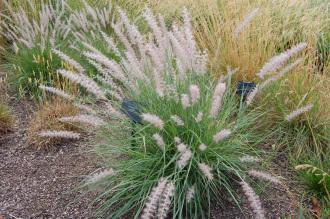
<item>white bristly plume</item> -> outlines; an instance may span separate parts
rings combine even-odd
[[[62,52],[56,49],[52,49],[52,52],[60,57],[60,58],[71,66],[75,68],[79,73],[81,73],[85,72],[85,70],[78,62],[74,60],[70,57]]]
[[[182,169],[187,165],[189,161],[192,157],[193,154],[192,153],[189,149],[186,149],[186,150],[182,152],[180,157],[178,161],[177,162],[179,168]]]
[[[250,92],[246,98],[246,103],[248,106],[252,104],[255,98],[259,91],[259,85],[257,84],[255,88]]]
[[[186,194],[186,199],[187,203],[190,203],[193,198],[194,198],[195,194],[195,186],[191,186],[188,190]]]
[[[142,116],[143,120],[149,123],[155,127],[161,130],[162,130],[164,126],[164,122],[156,115],[151,114],[147,113],[146,113],[142,114]]]
[[[252,209],[254,213],[254,218],[257,219],[265,219],[264,211],[261,204],[260,199],[256,194],[252,188],[246,182],[242,181],[240,184],[242,188],[243,192],[248,199],[250,206]]]
[[[313,104],[308,104],[310,105],[307,105],[296,110],[292,112],[288,115],[286,116],[286,120],[290,122],[291,121],[298,117],[300,115],[311,110],[313,108]]]
[[[274,82],[278,80],[284,76],[287,73],[296,67],[296,66],[302,62],[302,58],[298,59],[294,62],[288,65],[284,68],[277,74],[276,75],[269,78],[260,84],[259,89],[260,90],[264,89],[264,88],[272,82]]]
[[[216,143],[218,143],[231,135],[231,130],[227,129],[224,129],[222,130],[213,136],[213,141]]]
[[[163,193],[159,202],[159,206],[157,214],[157,218],[160,219],[165,219],[167,215],[171,205],[171,200],[174,194],[175,190],[175,186],[173,182],[168,182],[165,189],[164,189]]]
[[[261,160],[260,158],[248,155],[246,155],[244,156],[240,158],[239,157],[240,162],[247,163],[253,163],[260,162]]]
[[[257,8],[255,9],[246,16],[242,22],[238,25],[234,31],[234,34],[233,34],[235,38],[238,38],[240,34],[244,29],[244,28],[250,24],[254,17],[258,14],[259,8]]]
[[[207,147],[203,142],[202,144],[200,144],[198,148],[199,148],[200,151],[204,151],[208,148]]]
[[[185,145],[185,144],[180,141],[182,140],[176,142],[177,144],[177,150],[181,153],[185,152],[187,149],[187,145]],[[181,143],[178,143],[179,142]]]
[[[111,169],[107,169],[98,173],[95,173],[88,177],[87,184],[93,184],[98,182],[109,176],[113,176],[115,174],[114,170],[110,168]]]
[[[172,115],[171,118],[172,121],[178,126],[184,126],[184,122],[183,121],[180,117],[176,115]]]
[[[61,131],[49,130],[47,131],[42,131],[39,133],[37,134],[41,137],[48,138],[55,138],[72,139],[79,139],[81,134],[70,131]]]
[[[153,136],[153,138],[156,142],[157,146],[158,145],[163,151],[165,147],[165,143],[162,137],[159,133],[155,133]]]
[[[281,68],[289,58],[298,53],[307,47],[307,43],[300,43],[280,54],[271,58],[262,68],[257,74],[262,80],[264,77],[264,76]]]
[[[39,88],[43,90],[47,91],[51,93],[64,98],[69,100],[73,100],[74,98],[74,97],[66,93],[62,90],[52,87],[48,87],[43,85],[40,85]]]
[[[86,76],[62,69],[59,69],[57,72],[62,75],[62,76],[67,78],[73,82],[77,83],[88,90],[90,93],[94,94],[97,98],[102,99],[106,99],[106,98],[105,94],[97,84],[96,82]]]
[[[250,170],[249,169],[248,174],[251,176],[255,178],[258,178],[262,180],[268,181],[275,184],[281,184],[280,180],[276,177],[273,176],[268,173],[267,173],[260,171],[254,170]]]
[[[158,182],[157,186],[153,187],[152,191],[151,191],[150,195],[149,195],[141,216],[142,219],[150,219],[154,218],[158,207],[160,198],[163,193],[167,183],[168,183],[168,180],[161,178]]]
[[[186,109],[191,106],[189,96],[186,94],[181,94],[181,102],[184,109]]]
[[[182,142],[180,138],[178,137],[174,137],[174,140],[177,145],[181,143]]]
[[[192,105],[196,104],[198,101],[200,97],[200,90],[198,86],[196,85],[190,85],[189,89],[191,98],[191,101]]]
[[[199,112],[195,118],[195,121],[198,123],[202,121],[203,117],[203,113],[201,112]]]
[[[219,82],[215,88],[212,100],[212,104],[210,112],[210,117],[215,118],[218,116],[221,106],[221,102],[226,89],[226,84]]]
[[[211,180],[209,181],[213,180],[214,177],[212,173],[212,168],[206,164],[204,163],[199,163],[198,166],[200,170],[205,176],[207,178],[209,179],[207,180]]]
[[[81,123],[91,125],[96,127],[98,126],[102,126],[106,124],[103,120],[98,117],[90,115],[85,114],[81,114],[81,115],[67,117],[63,117],[59,119],[59,121],[69,123]]]

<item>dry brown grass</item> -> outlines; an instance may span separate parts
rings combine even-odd
[[[268,59],[295,44],[303,41],[308,43],[309,47],[307,53],[309,59],[315,60],[317,38],[319,33],[327,29],[330,23],[330,19],[327,13],[329,3],[322,1],[300,0],[276,0],[272,1],[266,0],[225,0],[221,1],[205,0],[176,0],[174,5],[172,0],[116,0],[123,7],[128,8],[131,13],[136,14],[140,11],[147,5],[155,11],[155,14],[159,13],[163,14],[168,22],[175,21],[180,23],[180,15],[183,7],[188,7],[193,21],[196,38],[200,47],[208,52],[209,56],[209,63],[211,71],[216,77],[226,72],[226,67],[229,66],[240,69],[236,76],[238,80],[248,80],[246,81],[258,80],[255,75],[262,66]],[[260,9],[258,14],[241,34],[238,39],[233,37],[233,32],[237,25],[243,20],[246,15],[257,7]],[[329,65],[324,67],[329,69]]]
[[[6,77],[5,75],[0,73],[0,135],[2,135],[6,133],[11,130],[11,127],[13,123],[14,119],[10,109],[8,105],[7,104],[7,82]]]
[[[1,97],[0,98],[0,136],[6,133],[11,130],[11,127],[13,123],[13,117],[9,108]]]
[[[72,105],[71,103],[62,100],[56,99],[55,100],[44,102],[40,107],[35,113],[29,125],[28,136],[28,143],[32,146],[39,150],[41,149],[48,150],[52,149],[57,145],[67,141],[63,139],[57,138],[42,138],[38,136],[38,132],[46,130],[67,131],[81,131],[81,127],[70,124],[60,122],[59,118],[66,116],[73,116],[79,114],[79,109]]]

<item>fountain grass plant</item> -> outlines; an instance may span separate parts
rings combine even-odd
[[[113,59],[88,43],[82,42],[84,48],[83,55],[98,73],[95,79],[88,77],[86,69],[78,62],[58,50],[52,50],[72,68],[58,70],[59,74],[84,88],[94,100],[95,105],[84,104],[85,98],[81,99],[80,108],[86,113],[98,120],[94,125],[104,127],[101,135],[105,140],[101,146],[95,148],[99,155],[104,158],[104,171],[94,173],[86,180],[85,185],[91,188],[102,188],[104,192],[99,196],[102,204],[98,214],[110,218],[118,218],[131,212],[133,218],[165,218],[169,215],[174,218],[210,218],[210,204],[217,199],[222,203],[230,198],[239,204],[234,188],[238,185],[242,186],[243,194],[247,196],[256,218],[264,218],[265,214],[258,197],[247,183],[250,179],[247,162],[256,162],[261,160],[253,156],[259,154],[256,145],[261,144],[269,134],[256,132],[260,127],[258,122],[265,113],[248,107],[240,97],[235,96],[235,89],[231,83],[233,71],[229,71],[228,75],[215,80],[207,73],[207,54],[198,50],[192,31],[190,16],[185,9],[182,14],[183,26],[174,25],[168,30],[161,15],[157,19],[148,8],[142,13],[151,30],[146,36],[141,33],[135,24],[131,22],[123,11],[118,7],[118,19],[112,25],[115,34],[125,49],[121,52],[112,38],[105,33],[101,34],[106,44],[121,59]],[[304,48],[306,44],[299,44],[275,59],[274,70],[280,69],[290,57]],[[56,130],[50,130],[39,133],[43,138],[77,138],[79,133],[63,133]],[[59,90],[42,86],[42,89],[71,100],[71,96]],[[72,121],[85,120],[86,114],[60,120]],[[127,109],[122,106],[127,102],[137,106]],[[266,175],[268,181],[272,176],[266,174],[253,174],[253,177]],[[284,71],[293,68],[296,64],[291,64]],[[279,182],[275,177],[270,181]],[[132,113],[135,120],[131,121]]]
[[[210,115],[212,104],[213,88],[217,83],[211,81],[209,76],[192,77],[183,82],[176,85],[178,93],[189,93],[189,86],[193,84],[199,87],[200,95],[198,101],[185,109],[181,102],[173,96],[159,97],[156,90],[145,84],[140,86],[140,94],[129,97],[138,102],[141,112],[159,116],[159,120],[151,124],[145,121],[140,124],[135,124],[127,120],[114,125],[110,124],[104,128],[101,135],[107,142],[96,150],[98,154],[104,158],[106,167],[111,168],[115,171],[115,175],[106,177],[98,182],[94,186],[107,186],[105,192],[100,196],[100,200],[105,200],[99,213],[110,218],[119,218],[129,212],[133,211],[132,218],[138,218],[142,213],[142,217],[150,213],[159,216],[160,208],[156,203],[152,203],[159,212],[145,212],[144,207],[149,201],[148,196],[153,188],[160,178],[164,177],[175,186],[172,203],[171,218],[210,218],[210,209],[214,201],[224,202],[232,198],[238,205],[239,201],[238,196],[233,189],[243,180],[248,180],[247,171],[248,165],[240,160],[247,155],[258,155],[257,145],[262,142],[264,137],[257,134],[257,124],[262,115],[253,110],[249,112],[236,95],[233,88],[228,87],[223,97],[219,114],[215,117]],[[200,122],[197,118],[199,114],[202,115]],[[227,136],[223,130],[230,130]],[[111,208],[119,204],[115,211]],[[160,122],[162,126],[153,127]],[[173,115],[181,120],[173,119]],[[142,118],[148,115],[142,114]]]
[[[1,19],[1,33],[2,39],[6,42],[2,53],[7,63],[5,64],[8,71],[13,73],[9,75],[16,89],[20,95],[29,95],[38,100],[42,99],[42,95],[38,87],[41,84],[59,87],[65,87],[65,81],[55,71],[64,65],[58,56],[54,56],[51,52],[51,47],[62,50],[79,60],[80,56],[75,56],[74,47],[76,41],[81,41],[81,36],[86,41],[90,39],[95,39],[95,34],[99,34],[99,31],[107,28],[111,22],[112,12],[111,4],[108,4],[103,7],[92,8],[86,1],[79,1],[80,7],[72,9],[69,5],[70,1],[34,1],[30,0],[19,6],[18,2],[3,2],[4,8],[0,15]],[[67,66],[68,70],[71,67]]]

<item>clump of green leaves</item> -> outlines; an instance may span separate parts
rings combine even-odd
[[[326,218],[330,216],[330,171],[329,173],[330,165],[330,161],[327,154],[320,160],[320,157],[316,155],[305,158],[305,163],[296,166],[295,169],[300,172],[298,173],[301,180],[307,187],[311,196],[317,197],[317,199],[320,199],[321,210],[322,218]]]
[[[165,98],[159,97],[154,89],[147,85],[143,86],[139,95],[133,95],[132,99],[137,102],[142,112],[158,115],[164,122],[164,128],[160,130],[145,122],[132,124],[128,121],[107,127],[101,135],[107,142],[96,151],[105,158],[106,166],[113,168],[116,172],[114,176],[109,177],[95,184],[106,186],[103,195],[105,200],[100,213],[105,214],[113,218],[119,218],[132,210],[135,219],[141,214],[150,192],[160,178],[164,177],[174,183],[175,189],[172,214],[172,218],[209,218],[211,203],[216,200],[222,202],[230,197],[238,203],[237,196],[233,189],[236,183],[247,177],[244,170],[248,167],[239,160],[245,155],[256,153],[252,146],[263,140],[255,134],[256,122],[261,115],[254,111],[248,111],[230,87],[223,98],[219,115],[215,118],[211,117],[209,113],[212,101],[213,84],[208,76],[193,78],[177,85],[178,93],[187,93],[190,84],[197,85],[200,89],[201,98],[196,104],[185,109],[180,101],[173,96]],[[228,138],[215,143],[214,137],[220,130],[230,129],[232,133]],[[180,162],[184,153],[180,152],[180,146],[186,147],[191,156],[185,165],[180,167]],[[212,179],[201,170],[200,163],[208,165],[211,171]],[[190,201],[186,197],[192,187],[195,191]],[[173,115],[177,115],[183,123],[173,121]],[[160,136],[164,144],[157,142],[156,133]],[[201,121],[196,120],[199,113],[203,114]],[[119,206],[114,210],[109,210],[115,206]],[[200,146],[204,144],[205,148]]]

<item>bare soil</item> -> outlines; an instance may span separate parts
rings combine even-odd
[[[26,145],[26,132],[33,110],[33,105],[28,102],[12,100],[11,103],[16,119],[16,123],[12,133],[5,136],[0,136],[0,217],[11,218],[94,218],[92,213],[97,206],[91,204],[96,196],[96,194],[84,194],[83,190],[78,189],[81,182],[85,176],[98,168],[97,159],[90,154],[86,152],[90,147],[87,140],[79,143],[69,142],[59,146],[56,150],[49,152],[39,152],[31,148]],[[297,218],[296,215],[299,203],[299,193],[296,186],[291,180],[294,176],[288,171],[286,158],[281,157],[277,157],[272,172],[277,175],[282,175],[286,180],[283,186],[278,186],[268,185],[257,189],[266,212],[266,218]],[[229,200],[224,207],[216,204],[212,207],[211,218],[253,218],[252,214],[247,201],[244,197],[241,201],[243,205],[241,210]],[[238,187],[236,192],[241,193]]]
[[[97,166],[96,158],[86,153],[88,146],[87,142],[73,143],[58,146],[54,151],[48,152],[39,152],[30,147],[26,144],[26,133],[33,109],[30,103],[22,101],[18,102],[15,101],[11,103],[16,118],[16,122],[12,132],[5,136],[0,136],[0,215],[4,215],[5,218],[92,218],[92,212],[93,206],[90,205],[94,197],[90,194],[86,195],[77,189],[84,176],[95,170]]]

